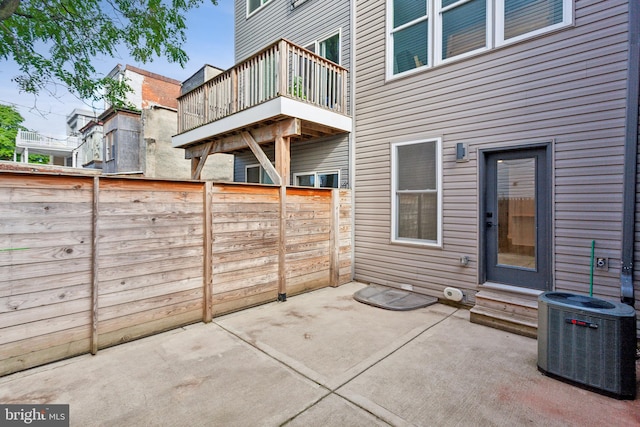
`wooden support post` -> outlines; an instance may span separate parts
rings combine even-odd
[[[197,167],[201,159],[200,155],[196,157],[192,157],[191,160],[191,175],[192,179],[199,179],[196,175]]]
[[[340,190],[335,188],[332,192],[332,205],[330,245],[330,281],[329,279],[330,286],[335,287],[339,286],[340,266],[339,260],[340,248]]]
[[[277,136],[275,140],[275,161],[276,165],[275,168],[278,174],[279,174],[283,181],[282,185],[290,185],[290,138],[288,137]]]
[[[280,214],[279,237],[279,274],[278,297],[279,301],[286,301],[286,222],[287,218],[286,203],[286,188],[290,182],[289,176],[290,164],[290,138],[278,135],[275,140],[276,169],[281,179],[280,190]]]
[[[92,308],[91,312],[92,316],[91,325],[91,334],[90,351],[94,356],[98,350],[98,315],[99,303],[98,305],[99,289],[98,262],[98,239],[99,235],[98,224],[99,214],[98,216],[99,200],[99,178],[96,176],[93,181],[93,195],[92,208],[93,212],[92,249]]]
[[[203,229],[204,237],[204,254],[203,258],[204,266],[203,276],[204,278],[203,282],[204,287],[203,292],[203,322],[208,323],[212,321],[213,313],[212,305],[213,303],[212,290],[213,285],[212,260],[212,243],[213,239],[212,232],[212,189],[213,185],[211,181],[206,181],[204,187],[204,225]]]

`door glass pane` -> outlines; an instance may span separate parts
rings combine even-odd
[[[535,169],[536,165],[535,158],[529,158],[497,160],[498,225],[498,264],[532,269],[536,269],[536,212]]]

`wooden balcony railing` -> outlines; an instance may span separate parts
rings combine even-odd
[[[280,96],[284,96],[342,114],[347,114],[346,100],[347,70],[344,68],[286,40],[280,40],[246,60],[182,96],[178,100],[178,133],[182,133],[252,107]]]

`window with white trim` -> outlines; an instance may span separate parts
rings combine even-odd
[[[249,165],[245,167],[245,182],[250,183],[273,184],[273,182],[261,165]]]
[[[324,38],[316,40],[306,46],[307,49],[335,63],[340,64],[341,58],[341,31],[339,30]]]
[[[254,13],[256,11],[261,8],[266,4],[270,2],[272,0],[247,0],[247,17]]]
[[[571,24],[573,20],[573,0],[387,0],[387,76],[392,77],[423,68],[440,65],[449,61],[462,58],[506,44],[542,34]]]
[[[441,246],[442,225],[442,185],[441,138],[392,144],[392,242]]]
[[[105,157],[105,161],[109,161],[115,159],[115,130],[113,130],[109,132],[104,136],[105,153],[104,156]]]
[[[327,188],[340,188],[340,176],[339,171],[330,171],[326,172],[316,172],[300,173],[294,174],[295,185],[300,186]]]

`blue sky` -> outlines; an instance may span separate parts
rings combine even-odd
[[[187,15],[187,41],[183,48],[190,58],[184,69],[178,64],[172,64],[161,58],[145,64],[136,62],[124,55],[114,58],[99,58],[93,63],[99,74],[107,74],[118,64],[129,64],[159,74],[182,81],[189,77],[206,63],[224,69],[231,67],[234,62],[233,46],[234,0],[218,0],[218,6],[213,6],[209,0],[205,0],[202,6]],[[56,96],[41,94],[37,98],[32,95],[19,92],[15,83],[10,80],[19,73],[14,62],[0,61],[0,103],[14,105],[25,120],[22,124],[29,129],[53,136],[61,136],[66,134],[66,116],[76,108],[91,109],[86,104],[71,95],[62,87],[57,88]]]

